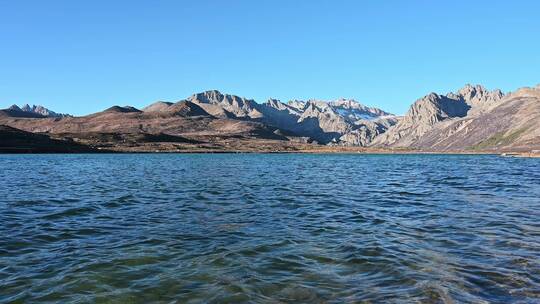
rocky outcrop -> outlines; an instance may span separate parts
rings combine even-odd
[[[380,135],[385,133],[387,130],[398,122],[400,118],[395,116],[389,116],[387,115],[374,120],[363,121],[357,122],[352,130],[346,133],[339,138],[339,143],[343,145],[352,146],[365,146],[369,145],[372,141]]]

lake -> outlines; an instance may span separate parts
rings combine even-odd
[[[509,158],[487,155],[413,155],[201,154],[90,154],[86,155],[0,155],[0,303],[50,302],[59,303],[353,303],[361,302],[391,303],[538,303],[540,299],[540,159]]]

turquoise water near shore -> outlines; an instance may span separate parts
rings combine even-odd
[[[322,303],[391,302],[462,303],[536,303],[540,301],[540,159],[505,158],[488,155],[397,155],[215,154],[106,154],[100,155],[0,155],[0,303],[48,302],[53,303]]]

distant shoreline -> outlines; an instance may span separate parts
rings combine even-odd
[[[0,149],[0,154],[5,155],[40,154],[118,154],[118,155],[125,154],[350,154],[373,155],[472,155],[491,155],[505,157],[528,158],[540,158],[540,154],[536,153],[520,152],[507,152],[505,153],[489,151],[411,151],[381,151],[375,150],[363,151],[351,149],[351,150],[316,149],[310,150],[298,150],[292,151],[278,150],[274,151],[262,150],[259,151],[255,150],[193,150],[171,151],[167,150],[155,151],[136,151],[102,150],[65,152],[67,151],[31,151],[27,149],[19,149],[24,151],[16,152],[10,149],[8,150]]]
[[[198,140],[178,139],[179,138],[164,135],[160,136],[123,139],[122,134],[97,134],[103,136],[108,135],[111,139],[100,140],[101,138],[96,135],[92,135],[85,138],[75,138],[58,135],[28,132],[7,126],[0,126],[0,153],[4,154],[85,153],[182,153],[187,154],[200,153],[205,154],[214,153],[224,154],[222,153],[236,154],[240,153],[319,154],[410,154],[427,155],[431,154],[446,155],[499,155],[509,157],[540,157],[540,150],[527,150],[523,148],[514,150],[506,149],[495,150],[481,149],[459,149],[451,150],[419,149],[403,147],[398,148],[350,146],[342,145],[323,145],[292,140],[258,139],[238,137],[234,137],[215,139]],[[160,141],[153,141],[156,137]]]

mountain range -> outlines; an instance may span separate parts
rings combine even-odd
[[[176,102],[159,101],[140,109],[129,106],[114,106],[101,112],[79,117],[56,113],[41,106],[13,106],[0,112],[0,124],[28,132],[37,133],[58,140],[64,140],[94,148],[116,151],[254,151],[292,151],[325,147],[344,147],[368,149],[461,152],[467,151],[494,152],[540,150],[540,86],[522,88],[514,92],[504,93],[498,89],[490,91],[479,85],[467,85],[457,91],[443,95],[431,93],[415,101],[404,116],[397,116],[377,108],[366,106],[353,99],[340,99],[331,101],[313,100],[293,100],[286,102],[274,99],[259,103],[254,100],[213,90],[198,93]]]
[[[21,107],[17,106],[18,105],[13,105],[7,109],[1,110],[4,113],[12,116],[19,117],[37,118],[52,117],[68,117],[72,115],[57,113],[46,108],[40,105],[34,105],[30,106],[29,104],[26,104]]]

